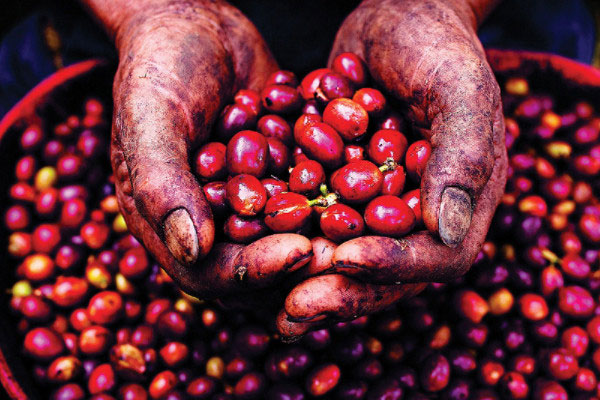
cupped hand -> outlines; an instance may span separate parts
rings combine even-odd
[[[446,281],[463,274],[468,270],[486,236],[492,217],[504,190],[507,159],[504,143],[504,126],[499,89],[476,34],[477,23],[482,19],[491,2],[473,1],[410,0],[399,2],[384,0],[366,0],[346,20],[338,32],[330,59],[343,52],[353,52],[365,60],[373,79],[393,96],[406,105],[408,118],[431,143],[434,150],[421,179],[421,205],[423,221],[427,229],[400,239],[375,236],[366,236],[343,243],[332,253],[331,262],[320,272],[338,275],[313,277],[293,289],[286,299],[285,312],[279,315],[278,327],[290,335],[304,332],[320,320],[353,318],[382,309],[400,298],[413,293],[415,287],[406,283]],[[329,301],[316,301],[325,298]]]
[[[206,298],[247,291],[269,285],[307,262],[312,253],[309,240],[299,235],[272,235],[247,246],[225,243],[213,245],[215,230],[212,214],[201,187],[191,171],[189,153],[207,139],[212,125],[221,109],[238,89],[259,89],[269,74],[277,69],[277,65],[258,31],[238,10],[223,1],[180,1],[152,0],[142,3],[119,0],[114,3],[97,0],[86,0],[87,4],[113,37],[119,54],[119,64],[113,87],[114,108],[111,150],[111,160],[116,179],[116,193],[128,227],[186,292]]]

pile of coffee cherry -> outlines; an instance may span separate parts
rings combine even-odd
[[[375,234],[397,237],[405,235],[420,223],[419,181],[431,152],[429,141],[408,139],[404,132],[404,122],[391,108],[382,92],[366,86],[369,79],[364,63],[353,53],[343,53],[334,60],[332,69],[322,68],[309,73],[300,83],[291,71],[278,71],[271,75],[261,93],[243,89],[235,95],[233,104],[224,109],[217,123],[216,141],[205,144],[194,157],[195,171],[216,216],[225,219],[224,232],[230,241],[249,243],[271,232],[297,232],[312,236],[324,235],[330,239],[339,242],[366,234],[366,229]]]
[[[502,88],[510,168],[506,191],[487,238],[470,272],[450,283],[431,283],[423,293],[382,312],[321,327],[293,344],[282,343],[272,327],[274,317],[257,310],[232,310],[185,295],[129,232],[118,207],[108,155],[110,103],[90,96],[82,110],[76,109],[29,126],[20,133],[18,155],[3,214],[9,258],[4,266],[14,271],[3,322],[15,330],[29,375],[39,399],[266,399],[270,400],[357,399],[591,400],[600,398],[600,205],[597,178],[600,171],[600,116],[585,91],[549,89],[551,83],[514,75],[497,77]],[[203,145],[194,160],[195,170],[217,217],[227,221],[222,237],[245,243],[272,231],[298,231],[311,235],[324,234],[338,242],[354,236],[361,229],[392,236],[420,221],[418,182],[431,148],[417,137],[377,90],[364,88],[367,74],[356,56],[344,55],[331,68],[314,71],[297,84],[291,72],[277,72],[262,93],[241,90],[216,123],[213,143]],[[410,209],[385,200],[383,206],[404,209],[397,223],[374,224],[369,206],[387,195],[404,201]],[[343,119],[332,112],[346,105],[364,118]],[[326,215],[339,215],[342,205],[349,211],[337,220]],[[260,193],[263,205],[244,193]]]

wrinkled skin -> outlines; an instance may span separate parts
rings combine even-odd
[[[345,21],[339,31],[330,56],[330,64],[335,56],[343,52],[354,52],[365,60],[373,78],[407,107],[409,117],[432,144],[433,152],[421,181],[421,195],[423,219],[427,229],[400,239],[372,236],[360,237],[344,243],[335,249],[329,265],[322,265],[322,274],[335,274],[312,277],[296,286],[286,299],[284,308],[278,316],[278,327],[284,336],[293,337],[300,335],[329,320],[346,320],[381,310],[403,297],[413,295],[425,287],[414,282],[446,281],[464,274],[470,267],[485,238],[494,212],[504,190],[507,160],[504,138],[504,126],[499,89],[476,34],[477,25],[494,4],[484,1],[469,3],[463,1],[411,0],[399,2],[384,0],[366,0]]]
[[[120,60],[113,88],[114,108],[111,150],[111,161],[116,178],[116,190],[120,206],[130,231],[137,237],[186,292],[205,298],[215,298],[229,294],[245,293],[274,283],[309,261],[312,254],[309,240],[299,235],[286,234],[267,236],[248,246],[225,243],[213,245],[214,227],[211,211],[200,186],[191,172],[189,153],[208,139],[208,133],[220,110],[236,91],[243,88],[260,89],[269,74],[278,69],[277,65],[257,30],[238,10],[224,2],[149,0],[145,2],[86,0],[86,4],[115,40]],[[268,260],[263,258],[270,248]]]
[[[213,246],[214,230],[210,209],[190,169],[189,152],[205,141],[218,112],[238,88],[258,89],[277,65],[254,26],[234,8],[221,1],[149,0],[142,2],[83,0],[114,38],[121,59],[113,87],[115,108],[111,157],[117,181],[117,195],[128,226],[186,292],[205,297],[220,297],[224,303],[262,304],[273,294],[268,287],[282,281],[293,286],[276,321],[283,337],[296,337],[329,320],[344,320],[381,310],[402,298],[419,292],[425,285],[417,282],[449,280],[466,272],[483,241],[506,180],[506,154],[504,146],[504,130],[499,90],[474,31],[491,7],[490,1],[433,0],[396,2],[385,0],[365,0],[345,21],[337,35],[329,61],[341,52],[352,51],[364,59],[374,79],[407,106],[409,115],[433,145],[433,153],[422,179],[422,211],[427,230],[399,239],[370,236],[354,239],[340,245],[307,239],[296,234],[272,235],[247,246],[223,243]],[[277,248],[266,262],[260,258],[271,249]],[[305,268],[313,253],[321,255]],[[251,295],[248,301],[241,300],[240,293]]]

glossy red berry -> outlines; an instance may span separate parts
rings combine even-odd
[[[415,215],[411,208],[401,199],[395,196],[386,195],[377,197],[370,202],[365,209],[364,216],[366,224],[371,230],[377,234],[395,237],[399,237],[404,235],[411,231],[415,223]]]
[[[335,204],[326,208],[321,215],[320,220],[320,227],[324,234],[330,239],[338,242],[342,242],[361,235],[364,230],[364,222],[362,216],[355,209],[343,204]]]
[[[425,169],[427,163],[431,155],[432,149],[430,143],[425,140],[420,140],[410,145],[406,153],[406,167],[408,175],[415,181],[419,181]]]
[[[324,166],[331,169],[338,167],[343,161],[343,157],[344,145],[342,140],[336,130],[329,125],[321,122],[317,122],[304,127],[304,129],[300,129],[298,133],[294,129],[294,136],[298,145],[309,159],[313,159],[320,162]]]
[[[219,180],[225,177],[227,173],[226,156],[226,152],[227,148],[224,144],[216,142],[212,142],[203,146],[198,152],[195,159],[195,172],[200,178],[208,180]]]
[[[350,99],[344,98],[339,98],[328,103],[323,113],[323,121],[335,129],[345,141],[352,141],[360,137],[365,134],[368,126],[369,120],[368,114],[362,106]]]
[[[269,147],[266,138],[260,133],[253,131],[246,130],[236,133],[229,142],[227,146],[226,158],[229,171],[232,175],[245,174],[253,175],[260,178],[266,171],[269,159]]]
[[[348,164],[338,170],[332,178],[332,189],[340,196],[343,201],[351,203],[361,203],[366,202],[372,199],[380,193],[383,183],[383,174],[376,165],[369,161],[364,160]]]
[[[368,78],[368,73],[364,63],[356,54],[347,52],[348,53],[342,53],[335,57],[332,64],[332,69],[351,80],[358,89],[366,85]]]
[[[234,177],[227,182],[226,187],[226,199],[231,208],[237,213],[243,216],[253,216],[261,212],[264,207],[267,200],[267,195],[265,189],[259,180],[254,176],[245,174],[241,174]]]
[[[296,165],[290,174],[289,179],[289,190],[293,192],[299,193],[309,197],[316,197],[319,192],[320,185],[324,183],[326,179],[325,172],[320,163],[312,160],[307,160]]]
[[[268,200],[264,212],[265,216],[264,220],[266,225],[272,230],[276,232],[292,232],[297,231],[303,227],[309,219],[312,213],[312,209],[309,201],[305,196],[292,192],[286,192],[276,195]]]

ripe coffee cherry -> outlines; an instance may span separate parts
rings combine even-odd
[[[269,147],[266,138],[261,134],[254,131],[246,130],[238,133],[228,142],[226,155],[228,170],[233,175],[244,174],[248,174],[260,177],[265,173],[268,165],[269,157]]]
[[[398,165],[393,170],[384,172],[383,177],[383,183],[381,191],[381,195],[387,195],[400,196],[404,188],[405,183],[406,179],[406,174],[403,167]]]
[[[26,335],[24,341],[24,348],[26,353],[38,360],[43,361],[49,361],[60,355],[65,349],[64,343],[62,339],[55,331],[48,328],[41,327],[30,330]]]
[[[350,163],[356,161],[364,160],[365,158],[365,151],[363,147],[362,146],[354,145],[346,145],[344,148],[344,160],[346,163]]]
[[[195,159],[195,171],[197,175],[206,180],[218,180],[223,178],[227,175],[226,154],[227,147],[224,144],[216,142],[212,142],[203,146],[199,151]]]
[[[58,159],[56,165],[56,171],[58,175],[61,179],[67,180],[74,179],[80,176],[82,172],[83,166],[83,162],[82,158],[77,155],[73,154],[65,154]]]
[[[268,168],[271,173],[275,175],[280,175],[284,174],[287,170],[290,164],[290,152],[287,146],[282,142],[278,139],[268,137],[267,141],[269,148],[269,164]]]
[[[203,186],[203,191],[206,198],[210,205],[213,212],[218,215],[223,214],[227,210],[226,197],[226,182],[214,181],[216,182],[210,182]]]
[[[347,52],[348,53],[342,53],[336,56],[332,64],[332,69],[335,71],[351,80],[358,89],[366,85],[368,78],[368,73],[363,61],[355,54]]]
[[[255,176],[244,174],[236,176],[228,181],[226,185],[226,198],[227,202],[235,212],[243,216],[253,216],[259,213],[264,207],[267,200],[267,194],[261,182]]]
[[[217,130],[220,140],[227,140],[232,137],[235,133],[243,130],[250,129],[256,125],[257,114],[249,107],[242,104],[232,104],[225,107],[219,117],[217,124]]]
[[[417,225],[422,223],[422,217],[420,203],[420,189],[414,189],[403,194],[401,197],[406,203],[413,211],[415,215]]]
[[[339,98],[351,98],[354,92],[352,83],[349,79],[335,72],[326,72],[321,78],[317,95],[319,100],[328,101]]]
[[[294,136],[298,145],[309,158],[319,161],[325,167],[332,169],[340,166],[343,161],[343,157],[344,145],[342,140],[334,128],[327,124],[321,122],[317,122],[308,126],[296,133],[296,128],[294,131]]]
[[[225,222],[224,229],[225,234],[232,240],[239,243],[249,243],[263,236],[265,236],[268,230],[263,220],[263,217],[253,217],[255,218],[242,217],[236,214],[232,214]]]
[[[304,129],[318,122],[322,122],[321,116],[316,114],[303,114],[297,119],[295,123],[293,132],[294,138],[301,135]]]
[[[321,229],[326,236],[332,240],[339,242],[342,242],[361,235],[364,230],[364,222],[362,216],[355,209],[343,204],[334,204],[325,209],[320,218],[320,225]]]
[[[15,169],[15,176],[18,180],[23,181],[27,181],[31,179],[34,175],[36,171],[37,161],[36,163],[36,158],[30,155],[27,155],[18,160]]]
[[[382,93],[379,90],[371,88],[364,88],[357,91],[351,99],[356,102],[362,106],[368,113],[370,117],[377,117],[383,114],[385,110],[386,106],[386,100]]]
[[[379,165],[385,163],[390,157],[395,163],[400,163],[403,159],[408,146],[407,138],[399,131],[390,129],[383,129],[376,132],[371,138],[367,147],[368,157],[375,163]]]
[[[267,138],[272,137],[280,140],[288,146],[293,145],[293,137],[291,128],[287,121],[281,117],[273,114],[269,114],[264,116],[259,119],[257,127],[259,131]]]
[[[360,137],[365,134],[368,126],[369,120],[368,114],[364,108],[352,100],[345,98],[339,98],[328,103],[323,113],[323,121],[333,127],[345,141],[351,141]]]
[[[41,127],[37,125],[29,125],[23,132],[20,139],[21,148],[26,151],[34,150],[39,147],[42,143],[44,139],[44,134]]]
[[[265,86],[274,85],[285,85],[290,86],[294,88],[298,86],[298,80],[296,76],[293,72],[285,70],[278,70],[270,75],[265,82]]]
[[[25,229],[29,225],[30,221],[30,214],[28,210],[24,206],[18,205],[14,205],[8,209],[5,215],[5,225],[8,229],[13,231]]]
[[[366,224],[372,231],[378,234],[395,237],[400,237],[411,231],[415,223],[415,215],[411,208],[401,199],[395,196],[385,195],[377,197],[370,202],[365,209],[364,216]]]
[[[91,321],[97,324],[109,324],[115,322],[120,316],[123,309],[123,303],[121,295],[119,293],[112,291],[101,291],[91,298],[88,304],[87,310]]]
[[[273,113],[284,114],[292,113],[298,110],[301,106],[301,97],[296,88],[284,85],[271,85],[266,87],[265,87],[261,93],[262,103],[266,110]]]
[[[360,203],[369,201],[380,193],[383,182],[383,174],[376,165],[369,161],[364,160],[348,164],[338,170],[332,178],[332,188],[344,201],[352,203]]]
[[[408,175],[415,181],[419,182],[425,169],[427,163],[431,155],[432,149],[430,143],[425,140],[420,140],[410,145],[406,153],[406,167]]]
[[[307,378],[306,385],[307,392],[313,396],[322,396],[332,391],[337,385],[341,376],[340,368],[334,364],[325,364],[314,369]]]
[[[40,224],[34,231],[32,236],[32,240],[33,250],[37,252],[47,253],[51,253],[54,249],[60,242],[61,238],[59,226],[55,224]]]
[[[321,79],[323,75],[332,71],[327,68],[322,68],[313,71],[306,75],[302,80],[299,89],[299,91],[303,98],[306,100],[314,99],[317,90],[320,84]]]
[[[292,232],[297,231],[303,227],[309,219],[312,213],[311,202],[305,196],[292,192],[284,192],[269,199],[266,204],[264,212],[265,216],[264,220],[266,225],[275,232]]]
[[[296,165],[290,174],[289,181],[289,190],[293,192],[299,193],[309,197],[315,197],[319,192],[319,187],[326,181],[325,172],[322,166],[317,161],[309,160],[300,163]]]
[[[234,96],[234,102],[245,106],[249,108],[254,114],[259,115],[262,109],[260,94],[254,90],[246,89],[242,89],[237,92]]]
[[[59,191],[54,188],[47,188],[39,193],[36,199],[35,205],[36,211],[39,216],[46,217],[52,217],[57,208],[58,204],[59,196]]]
[[[261,182],[267,193],[268,199],[280,193],[288,191],[288,186],[286,182],[278,179],[272,178],[263,178]]]

